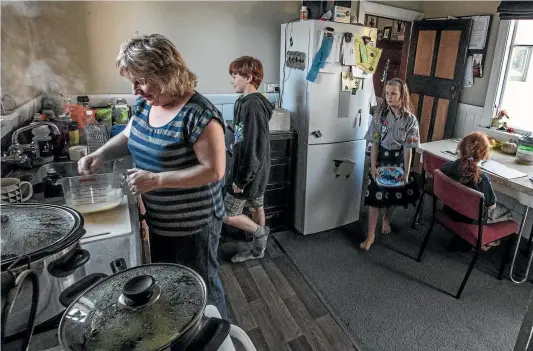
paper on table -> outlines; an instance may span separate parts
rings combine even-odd
[[[470,56],[467,59],[466,68],[463,83],[463,87],[467,88],[472,87],[474,83],[473,80],[473,58],[474,57]]]
[[[523,177],[528,175],[526,174],[508,167],[501,164],[495,161],[491,160],[487,160],[481,164],[481,168],[486,171],[494,174],[506,179],[514,179]]]

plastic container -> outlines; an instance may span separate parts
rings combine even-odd
[[[303,21],[308,19],[308,11],[307,6],[302,6],[300,10],[300,20]]]
[[[108,210],[116,207],[120,205],[124,198],[124,192],[123,188],[125,181],[125,176],[116,172],[89,176],[69,177],[58,180],[57,184],[61,184],[66,205],[76,210],[81,213],[90,213]]]
[[[43,138],[49,137],[50,131],[49,127],[46,125],[44,125],[33,129],[32,132],[32,133],[34,137]]]
[[[32,132],[33,136],[32,141],[38,145],[39,152],[39,156],[41,159],[40,165],[44,164],[49,163],[54,161],[55,155],[54,145],[52,141],[52,137],[50,135],[50,131],[49,127],[45,125],[46,126],[41,126],[33,129]]]
[[[518,147],[517,149],[515,161],[520,164],[530,165],[533,164],[533,137],[520,137]]]

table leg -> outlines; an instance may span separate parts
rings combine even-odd
[[[533,252],[529,253],[528,263],[527,265],[526,272],[522,280],[516,280],[513,276],[514,270],[514,266],[516,262],[516,258],[517,258],[522,235],[525,225],[527,219],[527,215],[530,207],[526,207],[523,216],[521,223],[515,248],[512,260],[510,271],[510,278],[514,283],[521,284],[527,281],[531,264],[533,261]]]

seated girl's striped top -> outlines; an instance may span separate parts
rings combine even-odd
[[[192,147],[206,126],[211,120],[215,119],[224,127],[220,112],[215,106],[199,93],[195,93],[175,117],[167,125],[160,127],[153,127],[147,122],[151,106],[143,99],[139,99],[133,113],[128,144],[136,168],[156,173],[161,172],[182,170],[200,164]],[[142,195],[148,221],[150,232],[155,234],[169,236],[183,236],[198,233],[211,220],[213,215],[222,220],[225,214],[222,192],[222,183],[219,181],[197,188],[177,189],[171,188],[155,190]]]

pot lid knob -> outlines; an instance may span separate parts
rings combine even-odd
[[[152,296],[155,285],[155,279],[150,275],[140,275],[130,279],[123,285],[122,292],[124,296],[128,299],[132,306],[137,306],[142,305],[148,302]]]

